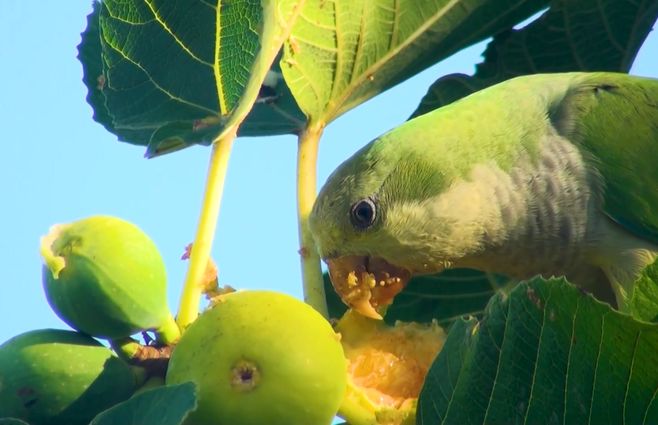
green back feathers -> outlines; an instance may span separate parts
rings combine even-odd
[[[594,73],[580,75],[577,84],[570,89],[563,101],[559,103],[553,118],[559,131],[585,151],[585,160],[590,162],[600,173],[604,183],[604,210],[613,220],[637,235],[658,244],[658,80],[631,76],[624,74]]]

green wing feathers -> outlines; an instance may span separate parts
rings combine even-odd
[[[561,132],[585,152],[585,159],[591,161],[602,177],[604,184],[604,210],[612,219],[637,235],[658,244],[658,80],[631,76],[624,74],[594,73],[579,75],[555,110],[553,117],[557,128]]]

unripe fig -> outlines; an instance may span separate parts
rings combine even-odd
[[[154,242],[136,226],[119,218],[108,216],[94,216],[68,224],[55,224],[41,241],[41,253],[45,263],[43,271],[43,284],[48,301],[58,316],[73,328],[93,336],[113,339],[125,337],[144,330],[154,330],[164,336],[164,342],[170,342],[178,337],[178,330],[168,307],[166,297],[166,275],[164,263]]]
[[[17,336],[0,345],[0,417],[14,417],[22,419],[33,425],[86,425],[98,413],[129,398],[146,377],[142,369],[131,367],[113,355],[111,351],[89,336],[73,331],[42,329],[28,332]]]
[[[270,291],[241,291],[220,296],[217,305],[202,314],[186,331],[172,353],[166,379],[167,385],[192,381],[197,385],[198,409],[189,415],[188,423],[196,425],[326,425],[330,424],[344,396],[346,385],[346,363],[338,336],[327,321],[308,305],[290,296]]]

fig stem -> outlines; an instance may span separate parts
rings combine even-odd
[[[196,319],[199,313],[199,306],[203,289],[203,280],[208,262],[216,229],[230,153],[236,134],[238,125],[234,125],[232,129],[223,132],[213,143],[201,212],[194,241],[192,246],[187,273],[180,301],[177,319],[178,325],[182,333]]]
[[[110,345],[119,358],[128,363],[132,362],[139,352],[141,346],[138,341],[130,337],[123,338],[115,339],[110,339],[109,342]]]
[[[297,203],[301,265],[302,273],[304,298],[305,302],[311,306],[326,318],[329,316],[326,302],[320,258],[309,227],[309,218],[317,193],[317,166],[318,146],[324,128],[324,124],[311,121],[303,132],[298,136],[297,187]]]
[[[175,320],[170,314],[166,321],[162,326],[155,330],[156,337],[158,342],[165,345],[170,345],[178,342],[180,338],[181,334],[180,329]]]
[[[142,345],[136,339],[129,337],[115,339],[109,340],[110,346],[120,359],[137,369],[142,369],[144,377],[143,382],[147,376],[154,376],[165,377],[173,346],[164,346]]]

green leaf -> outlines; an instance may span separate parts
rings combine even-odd
[[[615,71],[628,72],[636,55],[658,16],[658,2],[652,1],[582,0],[553,0],[549,10],[536,20],[519,30],[511,29],[496,35],[483,54],[485,61],[478,65],[475,75],[451,74],[438,79],[430,88],[412,117],[420,115],[447,104],[478,90],[519,75],[550,72],[585,71]]]
[[[285,45],[282,69],[286,80],[299,105],[311,120],[326,124],[341,114],[465,47],[510,27],[545,6],[548,0],[435,0],[427,1],[407,0],[308,0]]]
[[[238,136],[267,136],[283,134],[298,134],[306,127],[306,116],[299,108],[290,90],[284,81],[278,59],[272,64],[271,75],[277,76],[277,83],[273,88],[263,87],[261,94],[246,118],[238,130]]]
[[[520,284],[508,295],[499,294],[492,299],[482,320],[460,320],[452,328],[443,349],[430,369],[420,396],[417,415],[417,424],[548,423],[570,424],[599,423],[658,423],[658,355],[658,325],[637,321],[586,295],[563,279],[535,279]]]
[[[330,318],[334,319],[338,319],[342,317],[347,310],[347,307],[342,301],[335,291],[333,287],[328,273],[326,271],[323,275],[325,294],[329,316]]]
[[[397,321],[428,323],[436,319],[440,325],[446,327],[463,315],[480,315],[491,297],[498,291],[516,283],[503,276],[470,269],[449,269],[439,274],[414,277],[403,291],[397,295],[393,302],[386,312],[385,319],[386,323],[393,324]],[[328,274],[324,273],[325,290],[330,317],[335,318],[341,317],[347,309],[333,289]]]
[[[101,50],[100,31],[98,25],[98,19],[100,12],[100,3],[95,0],[92,4],[93,8],[92,12],[87,17],[87,25],[85,30],[81,35],[81,42],[78,46],[78,59],[83,66],[83,82],[87,88],[87,95],[86,100],[92,107],[94,120],[103,125],[105,129],[118,135],[121,139],[122,135],[116,132],[113,126],[111,117],[105,105],[105,99],[102,91],[105,85],[105,78],[103,74],[103,66],[101,58]],[[148,138],[148,134],[129,136],[128,140],[135,140],[139,138]]]
[[[111,408],[99,414],[89,425],[178,425],[182,424],[187,415],[196,408],[195,384],[189,382],[184,384],[159,387],[145,391],[134,396],[130,399]]]
[[[385,320],[392,324],[397,320],[423,322],[430,322],[436,319],[439,324],[445,327],[464,315],[481,315],[490,298],[498,292],[516,283],[505,276],[490,273],[486,273],[471,269],[449,269],[437,275],[420,276],[413,278],[405,289],[395,298],[394,302],[387,310]]]
[[[633,290],[628,309],[631,314],[638,319],[653,322],[658,322],[658,259],[656,259],[653,264],[647,266],[633,284]]]
[[[258,99],[262,84],[268,75],[276,77],[277,68],[270,68],[291,28],[302,2],[298,0],[248,0],[229,2],[194,0],[177,1],[119,0],[107,0],[95,4],[79,48],[79,56],[84,68],[84,81],[88,89],[88,100],[94,109],[94,118],[124,141],[148,147],[147,156],[163,154],[194,144],[209,144],[223,132],[228,131],[244,119]],[[274,78],[275,86],[266,88],[274,93],[259,103],[247,128],[247,135],[293,132],[305,120],[281,79]]]
[[[0,425],[29,425],[28,423],[16,418],[0,418]]]

